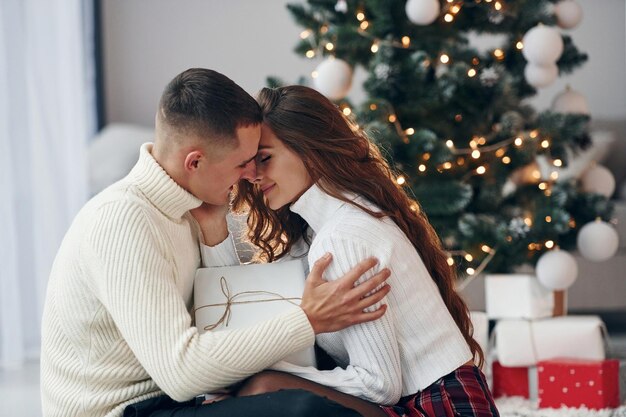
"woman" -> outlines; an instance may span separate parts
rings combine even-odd
[[[497,411],[483,375],[472,360],[483,363],[483,354],[473,337],[467,307],[453,289],[454,277],[436,233],[419,207],[394,180],[393,174],[377,148],[335,105],[315,90],[301,86],[263,89],[258,98],[264,117],[257,161],[257,176],[252,183],[241,183],[236,207],[250,207],[250,240],[262,250],[261,257],[271,263],[308,246],[309,263],[327,252],[333,253],[333,262],[327,271],[327,279],[336,279],[363,257],[376,256],[382,265],[391,269],[390,292],[386,297],[387,313],[377,321],[357,325],[338,332],[319,335],[317,341],[341,367],[326,371],[280,363],[273,369],[290,373],[268,372],[251,379],[240,391],[240,395],[253,394],[285,388],[305,388],[355,409],[364,415],[455,416],[498,416]]]

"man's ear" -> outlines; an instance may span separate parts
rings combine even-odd
[[[188,153],[185,158],[184,163],[184,168],[186,172],[190,172],[194,171],[198,169],[200,164],[205,161],[204,156],[200,150],[195,150]]]

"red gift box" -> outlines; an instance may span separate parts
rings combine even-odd
[[[538,362],[538,404],[540,408],[581,407],[592,409],[615,408],[619,406],[619,360],[603,360],[599,361],[572,359],[553,359],[544,361]]]
[[[525,398],[529,398],[529,367],[503,367],[498,361],[494,361],[492,369],[493,371],[493,388],[492,390],[494,397],[511,396],[520,396]]]

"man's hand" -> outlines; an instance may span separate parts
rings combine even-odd
[[[375,292],[372,292],[381,285],[390,275],[390,271],[385,268],[368,280],[355,287],[354,285],[365,272],[377,265],[378,261],[374,258],[369,258],[359,263],[345,275],[336,281],[328,282],[323,279],[322,274],[331,262],[332,258],[329,253],[315,262],[307,279],[300,307],[304,310],[313,328],[315,334],[338,331],[349,326],[378,319],[386,312],[386,304],[372,312],[364,312],[364,310],[382,300],[391,288],[386,284]]]
[[[219,206],[203,203],[202,205],[195,209],[190,210],[190,212],[199,223],[203,236],[204,243],[209,246],[214,246],[222,242],[228,235],[228,231],[226,217],[230,206],[227,204]]]

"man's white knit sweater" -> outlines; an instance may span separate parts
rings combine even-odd
[[[189,211],[202,203],[176,184],[150,155],[151,145],[146,143],[141,149],[139,161],[128,176],[93,198],[79,213],[66,235],[53,265],[47,292],[42,329],[41,382],[44,417],[105,416],[120,416],[127,405],[163,393],[179,401],[188,400],[201,393],[224,387],[261,370],[290,354],[313,344],[314,335],[305,313],[299,309],[248,329],[199,334],[191,319],[193,277],[200,262],[198,243],[199,228]]]
[[[378,258],[381,267],[390,267],[391,275],[388,281],[391,291],[382,302],[389,306],[383,317],[375,321],[353,326],[337,332],[317,335],[317,341],[340,365],[332,371],[321,371],[311,367],[300,367],[284,362],[273,365],[272,369],[288,372],[352,395],[380,404],[393,405],[403,396],[413,394],[425,388],[470,360],[472,356],[468,346],[441,298],[437,287],[416,250],[403,232],[388,218],[378,219],[352,205],[326,194],[317,185],[313,185],[289,209],[303,217],[313,231],[314,237],[308,253],[310,265],[327,252],[333,253],[333,260],[325,273],[325,278],[331,280],[339,278],[360,261],[370,256]],[[376,207],[361,198],[357,198],[358,202],[377,212]],[[358,282],[369,279],[377,271],[371,269]]]

